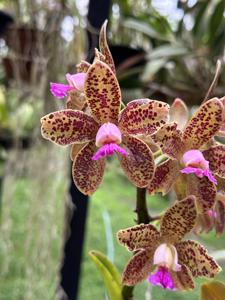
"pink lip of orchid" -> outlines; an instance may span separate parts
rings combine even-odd
[[[104,123],[99,129],[96,136],[96,146],[101,148],[99,148],[99,149],[92,158],[93,160],[97,160],[101,158],[106,156],[110,156],[114,154],[114,152],[117,152],[123,155],[128,155],[127,151],[117,145],[122,142],[122,135],[119,129],[115,124],[108,122],[109,123]]]
[[[86,74],[84,73],[71,74],[67,73],[66,76],[66,78],[69,84],[53,83],[51,81],[50,86],[50,90],[53,95],[54,96],[58,98],[63,98],[67,96],[69,91],[74,90],[79,90],[81,93],[84,89],[85,78]]]
[[[174,282],[169,270],[173,270],[173,271],[177,272],[181,270],[181,266],[178,262],[178,256],[176,248],[172,245],[169,245],[165,243],[162,243],[156,250],[154,254],[153,260],[153,264],[158,266],[158,270],[153,274],[148,277],[149,282],[150,282],[154,285],[159,285],[164,288],[168,289],[175,290],[175,287]]]
[[[190,151],[185,152],[183,156],[182,160],[185,166],[186,167],[181,170],[181,173],[190,174],[192,173],[201,178],[204,176],[206,176],[212,183],[217,184],[217,180],[216,179],[212,174],[212,173],[209,168],[209,163],[204,157],[201,151],[197,150],[188,150]]]
[[[167,268],[160,266],[157,271],[153,274],[152,274],[148,277],[148,281],[153,285],[158,285],[165,289],[176,290],[174,282]]]

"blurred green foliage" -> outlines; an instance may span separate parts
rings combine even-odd
[[[204,98],[214,75],[217,59],[221,59],[223,63],[222,74],[213,95],[221,97],[225,94],[225,73],[224,62],[225,40],[225,0],[219,0],[209,1],[199,0],[190,5],[190,1],[177,1],[177,10],[174,8],[174,16],[179,11],[180,16],[179,19],[173,19],[173,16],[160,13],[153,5],[153,1],[141,1],[135,4],[135,1],[118,1],[114,1],[119,7],[120,20],[119,25],[115,25],[118,20],[118,16],[114,14],[114,28],[118,31],[118,26],[122,28],[120,37],[115,36],[115,41],[122,40],[136,47],[140,47],[145,49],[147,62],[145,68],[136,69],[136,73],[142,80],[142,87],[145,91],[145,95],[161,99],[171,99],[175,97],[179,97],[187,101],[187,104],[199,104]]]

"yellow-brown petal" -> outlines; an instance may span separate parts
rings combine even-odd
[[[181,264],[181,270],[178,272],[171,271],[171,273],[174,283],[176,289],[182,291],[186,290],[190,290],[194,289],[195,286],[192,277],[190,270],[184,265]]]
[[[168,193],[171,189],[176,180],[180,174],[180,172],[179,163],[175,160],[169,159],[167,160],[156,167],[153,179],[150,182],[147,188],[147,191],[152,195],[158,192],[160,192],[164,195]]]
[[[218,146],[214,146],[207,150],[203,152],[205,159],[209,161],[209,166],[211,171],[215,174],[221,177],[225,177],[225,147],[224,145],[220,145]]]
[[[61,111],[57,111],[49,114],[41,118],[41,132],[43,137],[57,144],[62,145],[67,145],[75,143],[83,143],[88,142],[94,139],[98,130],[99,126],[92,117],[87,115],[81,111],[71,110],[63,110]]]
[[[124,156],[118,153],[118,158],[120,162],[121,166],[129,180],[136,186],[142,188],[146,187],[151,179],[153,178],[155,167],[153,155],[149,147],[144,142],[137,138],[130,136],[123,136],[122,143],[122,147],[127,151],[128,155]]]
[[[183,130],[188,120],[189,115],[187,106],[186,105],[181,99],[177,98],[176,98],[172,104],[170,108],[170,122],[176,122],[178,126],[178,129]]]
[[[205,177],[200,178],[194,175],[190,174],[187,177],[187,194],[190,194],[195,196],[196,198],[196,202],[197,212],[201,214],[208,213],[208,209],[209,211],[214,205],[216,197],[216,186],[210,181]]]
[[[183,135],[183,139],[188,150],[189,149],[198,149],[210,140],[220,128],[223,117],[223,107],[221,103],[217,98],[212,98],[214,99],[209,100],[200,106],[197,111],[188,123],[184,131]]]
[[[117,237],[120,244],[124,245],[130,251],[134,251],[146,248],[150,248],[151,246],[155,249],[156,248],[159,241],[160,235],[156,227],[150,224],[141,224],[125,229],[121,230],[117,233]]]
[[[188,233],[192,230],[195,224],[197,215],[195,205],[195,196],[189,196],[183,200],[177,202],[170,208],[166,211],[162,219],[160,230],[161,236],[164,241],[172,244],[179,241]]]
[[[118,117],[120,109],[121,101],[121,93],[118,81],[111,69],[104,63],[100,61],[96,60],[91,66],[88,70],[86,77],[85,86],[85,90],[86,100],[92,112],[92,114],[96,121],[100,123],[111,122],[117,124],[118,122]]]
[[[106,20],[102,26],[99,37],[99,47],[101,52],[104,56],[105,58],[105,62],[111,69],[115,74],[116,72],[114,63],[113,58],[109,49],[107,41],[107,33],[106,29],[108,21]]]
[[[79,64],[76,65],[77,73],[86,73],[91,65],[91,64],[86,61],[82,60]]]
[[[86,144],[82,144],[84,143],[80,144],[73,144],[70,151],[70,157],[73,162],[75,158],[78,153]]]
[[[84,106],[85,106],[86,102],[85,96],[83,92],[81,92],[78,90],[73,89],[73,90],[69,92],[69,96],[66,102],[66,108],[68,109],[79,110],[83,110]]]
[[[177,248],[179,262],[180,262],[188,267],[194,277],[204,276],[205,277],[213,277],[218,274],[221,270],[220,266],[219,266],[213,258],[209,255],[207,251],[203,246],[196,242],[195,241],[187,240],[176,244],[176,250]]]
[[[132,286],[146,279],[151,271],[153,260],[153,251],[148,251],[144,249],[140,251],[132,257],[126,266],[123,273],[122,278],[122,284],[128,286]]]
[[[161,149],[163,153],[174,159],[179,159],[182,154],[182,153],[184,146],[182,139],[182,132],[178,129],[177,128],[177,124],[175,123],[169,123],[171,124],[166,124],[159,129],[152,137],[155,142],[156,142]]]
[[[93,194],[98,188],[102,181],[104,173],[105,167],[105,162],[106,162],[105,158],[96,161],[91,159],[97,149],[94,142],[90,142],[78,152],[75,159],[73,163],[72,172],[73,179],[75,184],[80,191],[84,194],[89,195]]]
[[[225,226],[225,195],[220,193],[217,193],[217,197],[215,207],[216,216],[215,221],[215,228],[217,236],[219,236],[224,232]]]
[[[165,124],[168,119],[169,111],[169,105],[163,102],[147,99],[139,99],[129,102],[128,104],[123,110],[120,114],[119,119],[119,127],[121,131],[125,134],[146,134],[150,135],[157,131],[161,126]]]

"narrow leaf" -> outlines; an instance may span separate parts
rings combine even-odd
[[[89,254],[92,260],[95,264],[101,275],[104,281],[105,286],[108,294],[109,300],[122,300],[122,292],[121,281],[121,277],[117,269],[116,268],[108,259],[104,254],[98,251],[93,250],[89,252]]]

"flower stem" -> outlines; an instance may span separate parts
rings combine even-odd
[[[155,219],[156,218],[151,218],[148,212],[146,200],[146,189],[144,188],[137,188],[136,199],[136,208],[135,212],[137,213],[137,224],[139,224],[143,223],[147,224],[151,221]],[[123,286],[122,291],[123,300],[132,300],[133,298],[133,294],[134,286]]]
[[[146,198],[146,189],[144,188],[137,188],[136,208],[135,212],[137,213],[137,224],[141,224],[142,223],[148,224],[151,220],[151,218],[148,212]]]

